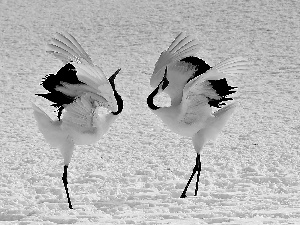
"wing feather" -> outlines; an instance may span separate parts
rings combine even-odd
[[[188,82],[185,86],[183,91],[183,95],[181,105],[181,113],[179,116],[180,121],[188,124],[205,122],[209,117],[213,117],[212,112],[209,103],[212,100],[226,100],[225,96],[229,94],[234,92],[229,89],[234,89],[229,86],[225,86],[226,78],[231,75],[242,74],[249,72],[249,63],[246,58],[238,57],[223,61],[205,73],[201,75],[196,77]],[[225,87],[220,87],[214,88],[212,81],[225,79],[222,84]],[[218,88],[224,88],[229,90],[219,90]]]
[[[65,63],[74,62],[93,65],[93,63],[90,57],[81,46],[73,36],[67,33],[61,34],[62,33],[57,33],[56,38],[52,38],[52,44],[47,45],[48,49],[46,52],[53,54],[56,57]]]
[[[49,53],[50,53],[56,57],[56,58],[60,60],[65,64],[69,63],[69,61],[70,61],[68,56],[67,58],[65,54],[52,51],[45,51]]]
[[[177,52],[174,56],[174,60],[172,61],[179,61],[184,58],[192,55],[190,54],[193,52],[197,53],[195,52],[198,52],[199,48],[199,46],[198,45],[194,45],[192,46],[191,46],[187,48],[183,49],[178,53]]]
[[[75,64],[75,63],[72,65],[76,68],[77,72],[77,76],[79,80],[83,82],[97,90],[98,90],[99,86],[100,86],[104,84],[110,85],[109,84],[103,72],[98,66],[94,66],[81,64]]]
[[[207,72],[208,73],[203,74],[202,79],[218,80],[219,79],[226,78],[227,76],[240,74],[244,74],[248,72],[249,70],[249,62],[246,58],[240,57],[235,57],[237,58],[232,58],[224,61],[218,64]]]
[[[89,93],[91,98],[99,103],[98,105],[102,106],[107,107],[114,111],[117,109],[117,104],[111,84],[108,81],[103,72],[99,66],[93,64],[91,59],[75,38],[71,34],[65,33],[57,33],[55,38],[52,38],[52,43],[48,45],[48,52],[52,54],[57,58],[66,63],[70,63],[75,67],[77,79],[84,84],[69,84],[66,82],[62,82],[54,89],[66,95],[74,97],[78,96],[79,97],[85,94],[85,93]]]
[[[79,99],[87,93],[92,102],[97,101],[99,106],[106,107],[113,111],[117,110],[117,104],[112,87],[100,67],[94,64],[89,56],[74,37],[70,34],[66,33],[57,33],[55,38],[51,39],[52,43],[48,44],[48,51],[46,52],[53,54],[57,58],[66,63],[65,67],[75,67],[74,70],[70,69],[65,73],[60,73],[60,77],[55,77],[58,82],[53,88],[53,91],[65,95],[74,99]],[[77,102],[78,107],[85,104],[84,99],[81,103]],[[70,82],[77,79],[77,83]],[[74,75],[71,80],[70,75]],[[63,108],[67,107],[66,103]]]
[[[63,40],[59,40],[54,38],[52,40],[53,44],[49,44],[47,45],[50,49],[57,50],[57,52],[59,52],[61,51],[69,53],[69,57],[72,61],[72,57],[73,57],[77,60],[75,61],[80,61],[80,54],[77,50],[76,52],[77,49],[74,49],[70,47],[65,43],[66,42],[68,41]],[[62,41],[66,41],[64,42]]]
[[[74,37],[67,33],[61,34],[62,33],[57,33],[57,39],[51,39],[55,42],[54,43],[62,44],[67,47],[70,51],[74,52],[75,55],[78,55],[79,58],[81,55],[88,56],[84,49],[83,49]]]
[[[219,80],[225,78],[226,78],[231,75],[244,74],[248,72],[249,72],[249,67],[250,63],[249,62],[246,58],[241,57],[238,57],[234,58],[228,59],[218,64],[214,67],[209,70],[205,73],[192,79],[185,85],[184,90],[187,90],[186,91],[192,86],[195,81],[200,82],[202,82],[206,80]]]
[[[185,50],[185,49],[190,47],[196,44],[198,44],[196,40],[195,40],[190,36],[186,36],[186,37],[180,40],[176,46],[175,47],[168,51],[172,54],[177,53],[178,50],[183,51],[181,50]]]
[[[65,109],[66,110],[63,116],[64,116],[62,125],[63,129],[75,128],[76,129],[81,132],[93,132],[95,129],[94,119],[95,113],[96,108],[92,106],[91,102],[87,99],[86,100],[86,96],[83,96],[79,98],[73,103],[68,105]]]
[[[183,93],[183,96],[181,104],[181,112],[179,116],[179,121],[183,122],[182,123],[190,125],[194,123],[200,123],[206,121],[208,117],[212,117],[211,110],[211,109],[208,103],[209,99],[207,98],[218,98],[218,97],[214,91],[210,86],[209,82],[207,81],[205,82],[197,82],[187,91]]]
[[[76,69],[77,73],[77,76],[79,80],[91,87],[95,90],[98,90],[95,92],[89,92],[92,93],[97,94],[92,96],[91,97],[95,99],[94,100],[99,101],[100,104],[104,102],[102,100],[104,97],[106,101],[109,106],[110,109],[114,111],[117,109],[117,104],[111,84],[108,81],[104,75],[99,67],[95,66],[80,64],[73,64]],[[97,95],[96,99],[95,97]]]
[[[197,40],[189,36],[182,32],[175,39],[171,44],[167,50],[162,52],[157,62],[156,62],[154,70],[152,76],[150,80],[150,84],[152,87],[156,87],[162,79],[163,78],[165,66],[169,65],[171,63],[176,62],[182,59],[183,58],[190,56],[194,56],[199,50],[200,49],[200,45]]]
[[[185,33],[183,32],[181,32],[174,40],[171,44],[167,50],[167,51],[171,52],[178,44],[179,42],[185,38]]]
[[[92,65],[93,64],[91,59],[90,57],[85,51],[75,38],[70,34],[66,32],[65,31],[64,35],[66,38],[70,40],[73,45],[75,45],[80,52],[83,57],[88,63]]]
[[[71,84],[64,82],[59,83],[63,86],[59,86],[55,87],[55,90],[60,92],[68,96],[74,97],[79,96],[87,92],[97,93],[98,91],[98,90],[91,87],[87,85],[83,84]]]
[[[78,61],[78,57],[74,55],[64,48],[61,47],[53,44],[47,44],[48,50],[46,50],[46,52],[51,53],[56,57],[58,55],[59,55],[59,59],[64,59],[62,60],[65,64],[65,62],[76,61],[76,62]]]

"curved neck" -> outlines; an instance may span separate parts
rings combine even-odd
[[[120,67],[108,80],[111,85],[112,89],[113,89],[114,95],[116,99],[118,107],[118,110],[116,112],[112,112],[113,115],[117,115],[121,113],[123,109],[123,101],[121,97],[115,89],[114,78],[115,80],[116,74],[117,76],[121,69]]]
[[[157,95],[160,87],[159,86],[148,96],[147,101],[147,103],[150,109],[154,110],[158,110],[160,108],[162,107],[159,107],[155,105],[154,106],[153,100],[156,95]]]
[[[113,115],[117,115],[121,113],[123,109],[123,101],[121,97],[117,92],[117,91],[113,89],[114,90],[114,94],[117,102],[118,108],[119,109],[115,112],[112,112]]]
[[[155,96],[160,92],[158,91],[162,91],[164,90],[168,87],[169,83],[169,82],[166,77],[167,73],[167,66],[165,69],[165,72],[162,80],[154,91],[149,95],[147,99],[147,103],[150,109],[155,110],[157,110],[161,108],[162,107],[159,107],[155,105],[154,106],[153,100]]]

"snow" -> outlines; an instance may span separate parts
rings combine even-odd
[[[184,2],[138,1],[128,0],[76,2],[56,1],[4,1],[0,2],[0,26],[2,30],[0,37],[0,150],[0,225],[55,224],[128,224],[151,225],[157,224],[188,225],[216,224],[231,225],[300,224],[300,127],[299,118],[300,72],[299,65],[300,33],[296,11],[300,8],[299,2],[271,2],[249,1],[188,1]],[[173,134],[147,107],[146,98],[152,91],[149,82],[155,63],[161,53],[182,30],[196,36],[203,45],[198,55],[212,66],[228,57],[247,56],[254,64],[250,75],[233,78],[233,85],[238,87],[238,108],[215,143],[207,143],[201,153],[202,170],[200,178],[198,197],[193,196],[196,178],[192,181],[185,199],[179,198],[195,163],[196,155],[190,139]],[[97,65],[101,66],[107,76],[112,75],[117,68],[123,68],[116,80],[116,88],[124,100],[124,110],[107,134],[95,145],[76,147],[69,168],[69,190],[74,210],[69,210],[62,181],[63,160],[57,149],[51,149],[37,129],[30,103],[34,102],[55,118],[53,110],[45,100],[33,94],[45,92],[39,84],[46,74],[56,72],[63,65],[45,52],[45,45],[56,32],[64,29],[76,37]],[[168,104],[169,100],[163,96],[157,99],[160,104]]]

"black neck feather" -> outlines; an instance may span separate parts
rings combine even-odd
[[[148,96],[147,101],[147,103],[150,109],[155,110],[159,109],[160,108],[162,107],[159,107],[155,105],[154,105],[153,101],[155,96],[157,95],[160,87],[159,86]]]
[[[116,98],[117,103],[118,107],[118,110],[116,112],[112,112],[113,115],[117,115],[121,113],[123,109],[123,101],[121,97],[117,92],[115,89],[113,89],[115,98]]]
[[[108,79],[111,85],[114,92],[114,95],[116,99],[118,107],[118,110],[116,112],[112,112],[113,115],[117,115],[121,113],[123,109],[123,101],[121,97],[115,89],[115,87],[114,80],[116,76],[120,71],[121,70],[120,68]]]
[[[154,98],[158,93],[160,89],[163,90],[169,85],[169,82],[166,77],[167,75],[167,66],[165,69],[165,72],[162,80],[154,91],[149,95],[147,99],[147,103],[150,109],[155,110],[157,110],[161,108],[161,107],[156,106],[153,102]]]

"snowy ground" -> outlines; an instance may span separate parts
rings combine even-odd
[[[220,224],[224,225],[265,224],[300,224],[300,121],[299,103],[300,87],[300,50],[299,3],[247,1],[223,1],[188,1],[184,3],[173,1],[162,3],[158,1],[90,1],[85,3],[61,1],[6,1],[0,1],[0,83],[1,87],[0,104],[0,225],[17,224],[23,225],[32,224],[146,224]],[[246,56],[253,62],[252,71],[249,75],[235,78],[234,82],[239,88],[239,107],[226,127],[215,143],[206,144],[201,155],[202,169],[198,197],[193,196],[195,179],[190,186],[186,200],[179,198],[193,168],[196,156],[190,140],[171,133],[147,107],[146,99],[151,90],[149,79],[160,52],[165,49],[180,31],[186,31],[196,36],[204,46],[198,55],[212,65],[229,57]],[[116,88],[125,100],[124,111],[105,136],[96,145],[76,147],[69,169],[69,187],[74,210],[69,210],[61,178],[62,172],[62,158],[57,149],[51,149],[37,129],[30,106],[33,101],[54,117],[53,110],[45,100],[33,94],[45,92],[39,84],[45,74],[54,73],[63,65],[45,52],[45,45],[57,31],[66,30],[75,36],[89,54],[96,64],[100,65],[108,76],[121,66],[121,72],[116,81]],[[160,103],[164,104],[168,99],[159,98]]]

